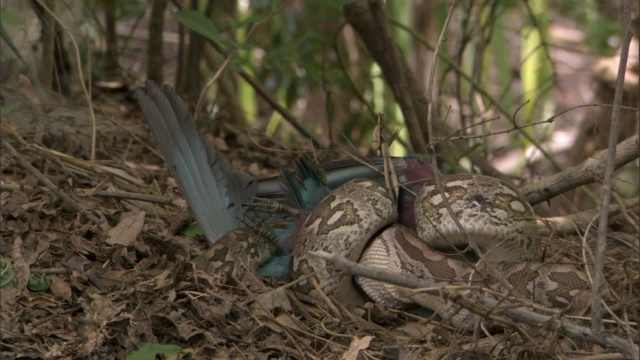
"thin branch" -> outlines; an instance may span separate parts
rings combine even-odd
[[[164,204],[171,204],[172,202],[171,198],[146,194],[117,191],[99,191],[93,194],[93,195],[97,197],[130,200],[134,200],[153,203]]]
[[[605,163],[607,156],[607,150],[602,150],[581,163],[568,169],[554,175],[545,178],[540,181],[526,185],[521,189],[525,196],[528,202],[534,205],[550,199],[582,185],[602,181],[605,169]],[[640,157],[640,140],[638,134],[625,140],[617,145],[617,155],[611,163],[614,168],[617,169],[639,157]]]
[[[540,221],[552,223],[554,225],[548,231],[552,231],[554,236],[559,236],[567,234],[576,234],[578,229],[586,229],[592,221],[602,213],[602,209],[591,209],[564,216],[548,217],[543,219]],[[625,211],[636,207],[640,204],[640,200],[636,198],[637,199],[631,199],[619,205],[618,204],[610,205],[608,209],[608,213],[609,217],[617,215]],[[541,229],[542,232],[547,231],[546,228]]]
[[[596,252],[594,271],[594,278],[592,290],[592,321],[591,328],[594,333],[602,333],[604,330],[601,301],[603,285],[603,273],[605,258],[605,254],[607,243],[608,219],[608,209],[610,201],[612,184],[613,173],[615,169],[616,146],[609,146],[605,163],[604,182],[601,191],[601,215],[599,220],[598,237]],[[624,82],[630,45],[633,34],[631,27],[631,0],[623,1],[623,26],[625,32],[620,55],[620,59],[615,91],[609,137],[609,145],[617,144],[618,140],[618,128],[620,120],[620,110],[624,89]]]

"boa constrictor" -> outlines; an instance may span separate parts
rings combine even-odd
[[[294,247],[292,269],[295,278],[313,272],[323,292],[346,304],[360,304],[363,300],[350,275],[329,265],[309,252],[322,251],[342,255],[348,259],[375,268],[412,275],[432,282],[435,288],[450,285],[484,286],[500,294],[516,295],[548,307],[562,309],[575,313],[584,311],[588,302],[589,281],[585,274],[572,265],[534,263],[540,259],[540,247],[533,210],[518,190],[509,184],[494,178],[480,175],[445,175],[441,177],[442,190],[438,190],[435,179],[427,181],[418,194],[415,204],[417,236],[410,230],[394,223],[398,216],[395,205],[385,189],[370,180],[356,179],[339,188],[323,200],[308,217]],[[373,300],[389,307],[399,308],[416,303],[433,311],[456,326],[466,328],[471,325],[471,313],[458,307],[439,296],[425,293],[412,296],[408,289],[363,277],[355,277],[355,283]],[[474,265],[460,255],[471,248],[481,260]],[[456,249],[451,257],[443,254],[448,250]],[[316,291],[307,282],[305,291]]]

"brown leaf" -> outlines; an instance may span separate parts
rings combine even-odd
[[[72,300],[72,293],[71,288],[68,283],[56,275],[52,275],[47,278],[50,280],[50,288],[53,294],[58,297],[63,299],[69,302]]]
[[[174,269],[168,269],[163,271],[152,279],[139,283],[136,287],[137,291],[150,292],[156,290],[163,289],[173,284],[173,278],[169,275],[171,275]]]
[[[28,282],[30,275],[30,270],[28,265],[26,262],[22,253],[22,248],[23,240],[18,236],[16,236],[13,241],[11,265],[14,271],[15,277],[15,282],[14,283],[16,288],[21,289],[25,288]]]
[[[348,350],[342,355],[341,360],[354,360],[358,359],[358,354],[359,356],[360,351],[368,348],[370,343],[374,336],[365,336],[359,339],[356,335],[352,341],[350,345]]]
[[[272,311],[277,308],[286,311],[291,311],[292,307],[288,297],[284,289],[280,287],[267,292],[263,293],[258,296],[256,301],[252,307],[268,311]]]
[[[139,278],[135,272],[131,270],[109,270],[100,275],[100,279],[104,285],[110,288],[119,288],[123,286],[132,285],[138,281],[139,281]]]
[[[94,293],[90,295],[94,300],[86,307],[87,317],[98,325],[101,326],[113,320],[117,316],[126,308],[127,302],[125,301],[121,301],[117,303],[111,300],[109,297]]]
[[[15,217],[24,211],[21,206],[29,201],[28,197],[25,193],[21,191],[16,190],[9,192],[2,192],[1,203],[0,201],[1,206],[2,214],[10,214]]]
[[[195,335],[202,334],[205,330],[198,326],[192,321],[188,320],[186,321],[180,322],[176,324],[176,329],[178,330],[178,334],[182,339],[187,340]]]
[[[111,245],[118,245],[116,244],[127,246],[133,244],[143,228],[145,215],[145,211],[134,211],[123,214],[119,224],[108,232],[108,237],[106,242]]]
[[[92,255],[97,253],[97,249],[95,245],[84,238],[76,234],[71,234],[67,237],[73,246],[73,250],[83,255]]]
[[[35,294],[27,291],[29,290],[25,290],[16,300],[18,303],[27,308],[35,308],[50,307],[54,307],[60,303],[52,295],[44,293]]]
[[[50,243],[58,238],[58,234],[53,232],[44,232],[37,237],[37,241],[36,248],[30,255],[26,261],[27,265],[32,265],[36,263],[40,257],[48,251]]]
[[[37,92],[33,86],[30,79],[26,76],[18,73],[18,81],[19,87],[23,95],[34,105],[39,105],[40,101]]]

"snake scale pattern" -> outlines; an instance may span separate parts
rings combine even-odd
[[[452,285],[482,286],[501,294],[510,294],[550,308],[562,309],[572,313],[584,312],[589,301],[589,282],[587,276],[573,265],[540,263],[540,245],[533,211],[518,189],[507,183],[494,178],[480,175],[443,175],[441,192],[433,179],[426,182],[417,196],[416,205],[417,234],[395,223],[397,212],[385,189],[370,180],[356,179],[342,186],[322,201],[307,220],[294,248],[292,270],[295,277],[314,273],[322,291],[344,304],[361,304],[364,300],[348,274],[334,269],[309,252],[319,250],[342,255],[348,259],[372,267],[394,272],[411,274],[420,278],[433,281],[433,287]],[[421,294],[412,296],[408,289],[362,277],[356,277],[355,282],[371,299],[388,307],[399,308],[416,303],[433,311],[456,327],[468,328],[474,315],[437,295]],[[482,259],[474,264],[460,254],[470,248]],[[302,281],[303,291],[315,292],[311,286]]]
[[[441,175],[441,192],[433,179],[426,181],[416,199],[416,232],[395,223],[398,216],[395,204],[384,188],[369,179],[355,179],[339,187],[319,203],[306,219],[293,247],[291,270],[294,278],[299,278],[297,289],[318,299],[320,290],[345,305],[363,305],[368,298],[391,308],[401,308],[415,304],[430,309],[454,326],[468,330],[476,316],[439,296],[423,293],[414,296],[408,289],[362,277],[355,277],[330,265],[309,252],[325,251],[374,268],[409,274],[433,282],[434,289],[450,285],[483,287],[501,294],[507,294],[541,305],[575,314],[583,313],[588,306],[590,282],[585,274],[575,266],[540,262],[539,236],[533,211],[518,189],[503,181],[482,175]],[[255,234],[241,229],[228,234],[195,261],[206,270],[236,277],[247,268],[254,268],[270,256],[276,247]],[[468,260],[469,250],[480,259]]]

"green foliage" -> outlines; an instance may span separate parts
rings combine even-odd
[[[295,5],[277,0],[235,2],[235,8],[218,7],[211,18],[206,17],[203,10],[209,2],[198,1],[198,10],[171,10],[172,19],[225,48],[231,56],[229,67],[222,75],[225,88],[215,83],[208,96],[231,96],[233,108],[241,110],[251,127],[266,128],[278,139],[300,139],[296,132],[255,93],[252,87],[235,73],[241,71],[248,74],[285,108],[295,115],[312,120],[302,125],[308,130],[317,129],[326,140],[327,124],[332,127],[332,142],[346,143],[345,138],[357,146],[370,143],[369,135],[375,124],[374,112],[384,113],[389,130],[406,129],[401,112],[386,82],[374,70],[374,61],[356,33],[354,38],[343,25],[342,8],[355,0],[306,0]],[[492,110],[507,119],[527,100],[532,100],[517,116],[532,121],[546,116],[542,111],[553,111],[553,94],[548,90],[553,84],[553,70],[549,65],[547,23],[561,16],[577,23],[585,33],[585,41],[601,51],[610,51],[611,36],[618,31],[619,25],[603,16],[596,0],[567,0],[559,2],[537,0],[521,1],[494,0],[481,2],[459,2],[441,48],[435,79],[438,99],[458,102],[468,121],[476,121]],[[429,64],[432,48],[447,15],[449,1],[434,1],[427,16],[415,16],[415,10],[422,7],[416,2],[387,1],[384,5],[388,18],[397,23],[390,30],[411,67]],[[127,26],[144,28],[143,11],[149,11],[150,2],[115,0],[118,25],[127,20]],[[83,3],[87,20],[83,25],[91,41],[78,41],[80,47],[93,43],[101,44],[102,17],[97,16],[104,4],[96,0]],[[4,31],[10,26],[24,26],[25,20],[3,10],[0,32],[9,49],[13,44]],[[128,56],[126,47],[140,39],[133,37],[117,43],[123,56]],[[91,62],[93,75],[101,73],[102,62],[95,59]],[[520,69],[513,53],[516,48],[523,49]],[[430,69],[412,69],[422,71],[420,85],[424,86]],[[427,31],[432,43],[425,46],[421,37]],[[309,109],[322,108],[322,114],[308,114]],[[406,130],[397,143],[408,143]],[[462,118],[455,108],[448,116]],[[222,63],[214,57],[213,67]],[[209,77],[219,69],[211,67]],[[529,20],[531,8],[535,24]],[[456,127],[457,119],[447,119]],[[478,131],[491,131],[488,125]],[[174,29],[169,19],[167,29]],[[92,28],[91,21],[101,22]],[[93,51],[98,60],[101,53]],[[434,108],[435,114],[443,110]],[[88,64],[88,57],[81,61]]]
[[[48,290],[50,283],[46,276],[42,274],[34,274],[30,276],[27,286],[27,289],[33,292],[39,293],[40,292],[44,292]]]
[[[173,356],[178,355],[184,353],[183,348],[179,346],[175,345],[151,344],[146,344],[141,348],[137,351],[131,354],[126,357],[127,360],[152,360],[166,356]]]
[[[182,232],[181,231],[182,235],[190,237],[200,236],[204,236],[204,233],[201,226],[197,223],[194,222],[184,228]]]
[[[586,31],[586,35],[585,37],[586,43],[590,45],[602,54],[606,54],[614,52],[615,48],[610,41],[610,37],[619,36],[621,30],[620,28],[620,24],[603,17],[596,13],[593,20],[589,22]]]
[[[0,259],[0,288],[4,289],[8,289],[13,287],[14,274],[9,261],[4,259]]]
[[[143,1],[115,0],[115,16],[119,21],[137,18],[145,9],[146,3]],[[102,7],[105,3],[101,0],[85,0],[84,5],[85,15],[91,18],[95,16],[97,12],[103,12]]]
[[[357,0],[305,0],[306,3],[312,5],[316,4],[328,6],[334,8],[339,8],[345,5],[347,5],[356,1]]]
[[[576,21],[585,31],[584,43],[603,54],[611,53],[615,50],[608,40],[613,36],[618,36],[620,33],[620,25],[619,23],[604,16],[599,9],[599,2],[594,0],[564,0],[555,3],[560,13]]]
[[[553,71],[548,50],[542,40],[548,38],[548,5],[547,0],[533,0],[529,2],[532,13],[528,14],[529,18],[528,24],[523,28],[522,33],[523,38],[521,74],[523,90],[524,101],[530,101],[524,107],[524,123],[528,124],[534,121],[534,117],[547,117],[551,115],[552,109],[546,113],[542,113],[540,110],[547,107],[553,107],[553,99],[551,90],[553,78]],[[530,132],[534,129],[530,128],[524,131]]]
[[[182,9],[172,13],[171,14],[176,20],[188,28],[196,32],[206,38],[215,42],[221,42],[220,39],[219,33],[213,21],[200,12],[195,10]]]

